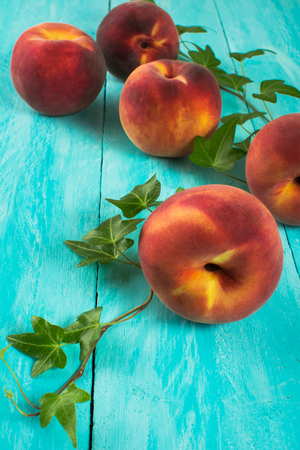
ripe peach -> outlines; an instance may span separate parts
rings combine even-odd
[[[276,222],[266,207],[252,195],[240,189],[223,185],[208,185],[188,189],[172,196],[160,205],[146,220],[141,231],[139,241],[139,253],[142,270],[150,286],[162,302],[175,313],[189,320],[202,323],[224,323],[241,320],[258,310],[272,295],[279,281],[283,265],[283,250]]]
[[[282,116],[265,125],[257,134],[253,140],[250,146],[246,161],[246,176],[247,182],[252,193],[263,202],[277,220],[286,224],[293,225],[300,225],[300,113],[295,113]]]
[[[127,135],[138,148],[145,152],[156,156],[173,157],[180,157],[193,153],[194,136],[210,137],[217,128],[221,117],[222,100],[218,83],[209,70],[199,64],[179,61],[161,60],[138,67],[127,79],[121,93],[119,108],[121,122]]]
[[[15,89],[24,101],[37,111],[45,115],[58,116],[75,113],[87,107],[96,99],[104,83],[106,71],[104,58],[97,44],[89,35],[72,25],[57,23],[42,23],[26,30],[18,39],[13,50],[11,62],[11,76]]]
[[[103,53],[106,63],[107,69],[112,75],[125,80],[133,70],[142,64],[156,60],[163,59],[177,59],[179,51],[179,36],[175,25],[168,13],[156,5],[146,1],[133,1],[124,3],[112,9],[99,25],[96,40]]]

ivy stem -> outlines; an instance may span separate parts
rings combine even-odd
[[[189,49],[186,45],[184,41],[183,42],[181,35],[180,37],[179,35],[180,41],[184,46],[189,53],[190,50]]]
[[[242,129],[246,132],[251,136],[252,133],[247,130],[243,125],[241,125]]]
[[[236,177],[225,172],[221,172],[222,174],[227,176],[231,178],[244,183],[247,184],[247,183],[246,181]]]
[[[8,368],[16,382],[21,393],[26,401],[34,408],[40,410],[40,407],[31,402],[25,394],[17,377],[9,365],[4,358],[1,358],[6,366]],[[26,415],[26,413],[21,413],[24,415]],[[13,401],[14,405],[16,403],[11,399]],[[15,406],[19,409],[17,405]]]
[[[242,61],[240,61],[242,73],[245,78],[245,74],[243,65]],[[245,83],[244,88],[244,93],[243,97],[245,98],[246,96],[247,86]]]
[[[80,366],[79,368],[69,379],[56,393],[61,394],[68,386],[72,382],[74,382],[82,376],[89,359],[93,352],[97,344],[103,335],[112,324],[117,323],[121,323],[122,319],[130,315],[130,319],[144,310],[148,305],[151,301],[153,296],[153,292],[150,288],[150,294],[148,298],[144,303],[128,312],[118,317],[112,322],[102,327],[100,336],[94,343],[92,347]]]
[[[154,211],[152,210],[146,205],[147,206],[145,206],[147,210],[151,213]]]
[[[20,413],[21,414],[24,416],[29,417],[37,416],[41,413],[39,412],[32,414],[24,413],[26,412],[22,411],[15,401],[10,397],[8,397],[9,399],[15,406]]]
[[[255,112],[259,112],[249,101],[240,94],[229,89],[223,86],[220,86],[220,89],[233,95],[237,97],[245,103]],[[261,118],[262,119],[266,121],[267,122],[271,122],[264,116],[260,116]]]
[[[141,268],[141,267],[139,263],[136,263],[131,260],[116,246],[117,249],[120,253],[130,264],[135,266],[139,268],[140,270]],[[125,263],[124,261],[120,260],[118,261]],[[126,264],[128,264],[127,262]]]
[[[266,102],[263,100],[262,100],[265,107],[272,121],[273,121],[273,118],[269,109],[267,106]]]

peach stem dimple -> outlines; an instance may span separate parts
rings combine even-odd
[[[299,185],[300,185],[300,176],[299,176],[295,178],[295,182]]]
[[[212,272],[218,270],[220,267],[217,265],[213,263],[208,263],[204,265],[204,269],[209,272]]]

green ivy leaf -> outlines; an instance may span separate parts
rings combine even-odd
[[[140,219],[122,220],[121,215],[116,215],[106,220],[99,225],[96,229],[92,230],[85,235],[82,239],[85,243],[93,244],[101,246],[102,245],[113,244],[117,245],[124,237],[137,229],[137,225],[145,219]]]
[[[258,50],[251,51],[244,53],[239,53],[233,52],[235,53],[229,53],[229,56],[240,62],[244,61],[246,58],[249,59],[255,56],[257,56],[264,55],[266,51],[267,52],[274,54],[276,54],[275,52],[270,50],[264,49],[256,49]]]
[[[204,27],[196,26],[188,26],[176,25],[177,30],[180,36],[185,33],[206,33],[207,31]]]
[[[234,89],[237,91],[244,92],[243,87],[245,84],[252,83],[252,82],[249,78],[242,76],[241,76],[234,74],[217,74],[214,76],[216,76],[218,83],[222,86],[226,86],[230,88]]]
[[[89,401],[90,397],[89,393],[76,387],[74,382],[69,385],[67,389],[60,394],[51,393],[47,393],[42,396],[40,400],[41,407],[40,416],[40,423],[43,429],[48,426],[54,415],[67,433],[74,447],[77,448],[76,417],[76,410],[75,403],[83,403]]]
[[[83,313],[78,316],[76,321],[64,329],[64,333],[63,342],[70,344],[75,344],[79,343],[81,351],[79,359],[81,361],[87,356],[91,349],[95,341],[100,337],[101,331],[100,319],[103,307],[98,307],[91,310],[87,311]]]
[[[292,86],[286,85],[284,81],[280,80],[266,80],[260,83],[260,94],[252,94],[253,97],[265,101],[267,101],[275,104],[277,100],[276,93],[279,94],[288,95],[293,97],[300,98],[300,91]]]
[[[14,399],[12,398],[16,395],[12,392],[11,388],[9,392],[4,386],[3,389],[5,393],[5,397],[9,399]]]
[[[221,120],[222,123],[225,123],[233,118],[237,118],[239,119],[237,123],[237,125],[242,125],[247,121],[258,117],[262,117],[267,113],[263,112],[253,112],[251,113],[245,113],[247,114],[241,113],[236,113],[226,116],[222,117]]]
[[[233,148],[233,141],[235,133],[235,129],[239,118],[232,118],[218,129],[209,140],[199,136],[196,137],[194,143],[194,152],[189,157],[194,164],[204,167],[210,167],[222,172],[230,172],[234,167],[234,163],[245,156],[245,152],[237,148]]]
[[[107,245],[103,245],[99,246],[86,243],[79,241],[75,241],[69,240],[64,242],[65,245],[77,254],[86,258],[78,264],[77,267],[82,267],[92,263],[97,262],[103,265],[109,264],[111,262],[118,259],[122,252],[123,253],[133,245],[135,241],[126,238],[118,242],[118,248],[111,244]]]
[[[234,146],[242,150],[246,153],[248,153],[251,142],[252,137],[256,135],[258,133],[259,129],[257,129],[252,133],[244,140],[243,141],[234,143]]]
[[[251,143],[251,139],[252,137],[250,134],[245,140],[240,142],[234,143],[234,146],[240,149],[246,153],[248,152]]]
[[[122,220],[121,215],[116,215],[106,220],[99,225],[99,227],[87,233],[82,239],[83,242],[79,241],[65,241],[64,243],[72,250],[79,255],[86,258],[80,262],[77,267],[82,267],[95,262],[99,262],[101,264],[107,264],[114,260],[118,259],[118,257],[134,244],[134,240],[125,238],[124,237],[137,229],[137,225],[145,219],[140,219]]]
[[[159,196],[161,191],[161,183],[157,179],[155,174],[153,177],[144,184],[134,187],[131,192],[123,197],[119,200],[105,199],[122,210],[123,214],[126,218],[132,218],[142,211],[152,206],[156,206],[155,202]]]
[[[42,318],[37,316],[32,316],[31,321],[33,329],[35,333],[27,333],[15,334],[7,336],[8,342],[13,346],[24,353],[37,359],[31,371],[31,376],[35,377],[53,367],[64,368],[67,361],[67,357],[61,347],[64,331],[61,327],[54,325]]]
[[[176,193],[186,190],[184,188],[180,187],[178,187],[176,191]]]
[[[199,51],[190,51],[188,52],[189,56],[193,59],[193,61],[208,68],[218,67],[216,66],[220,65],[221,61],[216,58],[214,53],[210,46],[206,45],[205,50],[201,49],[198,45],[193,44],[197,49]]]

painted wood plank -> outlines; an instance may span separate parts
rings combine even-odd
[[[1,222],[1,275],[0,288],[2,303],[0,318],[2,333],[1,347],[6,345],[5,336],[12,333],[31,331],[30,320],[31,315],[40,315],[51,322],[64,326],[74,321],[77,315],[96,306],[96,267],[89,267],[84,273],[76,270],[74,255],[63,244],[63,240],[83,236],[98,219],[102,155],[103,91],[93,105],[81,113],[66,117],[51,118],[43,116],[35,112],[19,98],[12,85],[9,71],[12,48],[19,35],[29,27],[46,21],[70,23],[82,29],[95,38],[98,25],[108,9],[108,2],[90,1],[88,5],[57,1],[45,2],[31,1],[28,5],[17,0],[1,2],[1,123]],[[74,448],[55,417],[47,429],[41,429],[38,418],[31,419],[22,417],[1,393],[0,398],[1,423],[0,440],[2,448],[27,449]],[[33,380],[29,377],[33,361],[12,348],[7,352],[7,359],[19,377],[30,398],[37,403],[43,393],[57,390],[79,366],[79,351],[75,346],[67,350],[68,364],[63,374],[58,368],[48,372]],[[79,406],[77,419],[79,448],[88,449],[90,438],[90,402]],[[1,363],[1,385],[16,392],[17,401],[25,411],[31,412],[27,406],[5,366]],[[90,362],[83,378],[78,382],[78,386],[91,392],[92,386],[92,362]]]
[[[297,381],[299,342],[297,338],[299,327],[299,278],[296,271],[291,250],[283,226],[279,225],[285,252],[285,264],[283,276],[276,292],[270,301],[256,314],[238,323],[214,326],[193,324],[178,317],[166,309],[156,297],[141,316],[108,331],[96,352],[93,445],[94,449],[197,449],[250,449],[299,448],[299,407],[298,403],[299,385]],[[126,193],[136,184],[144,182],[155,173],[163,185],[162,198],[171,195],[179,185],[186,188],[200,184],[217,183],[237,184],[210,170],[196,168],[185,158],[178,160],[152,158],[140,152],[127,140],[118,120],[118,100],[123,84],[108,75],[106,121],[104,139],[102,197],[118,198]],[[137,269],[120,267],[115,263],[115,267],[99,268],[98,299],[104,309],[105,319],[109,320],[144,301],[148,294],[147,284]],[[218,34],[209,33],[192,39],[202,46],[208,43],[215,51],[225,70],[234,70],[228,55],[226,28],[221,11],[217,10],[214,1],[190,2],[189,7],[165,1],[158,4],[169,12],[177,23],[185,25],[197,24],[213,28]],[[228,94],[224,94],[223,116],[234,112],[242,106]],[[101,220],[119,212],[111,204],[101,202]],[[249,38],[240,39],[243,30],[239,29],[240,51],[246,51]],[[245,162],[240,162],[234,174],[243,176]],[[246,19],[250,16],[251,4],[243,1]],[[132,258],[137,260],[137,247],[131,250]],[[113,8],[120,2],[112,2]]]

